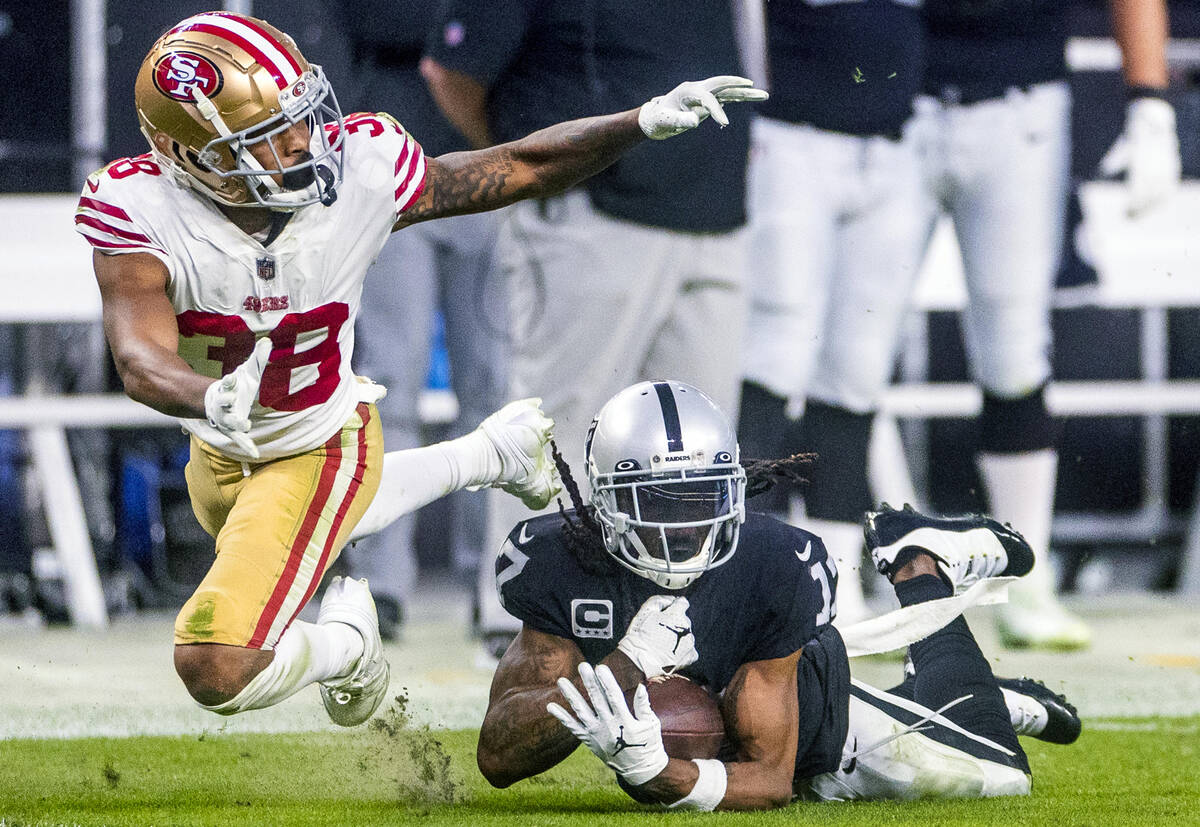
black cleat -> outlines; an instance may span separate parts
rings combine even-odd
[[[1072,744],[1081,734],[1082,724],[1075,707],[1062,695],[1054,693],[1039,681],[1024,677],[1019,679],[997,678],[997,683],[1003,690],[1015,731],[1020,735],[1025,735],[1056,744]],[[1039,705],[1045,712],[1044,716],[1040,714]],[[1018,697],[1010,697],[1010,693]]]
[[[924,550],[937,559],[939,566],[957,589],[965,588],[984,578],[1003,576],[1024,576],[1033,568],[1034,552],[1018,532],[986,516],[975,514],[953,517],[939,517],[922,514],[907,504],[899,511],[884,502],[878,511],[868,512],[863,526],[866,544],[878,571],[889,579],[918,553]]]

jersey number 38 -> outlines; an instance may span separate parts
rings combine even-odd
[[[259,405],[281,411],[298,411],[324,403],[332,396],[338,385],[341,357],[338,334],[348,318],[348,306],[341,302],[332,302],[307,311],[286,314],[268,334],[274,345],[269,362],[263,374],[258,397]],[[190,310],[177,315],[180,355],[199,373],[211,375],[219,364],[220,376],[230,373],[251,355],[256,341],[255,335],[240,316]]]

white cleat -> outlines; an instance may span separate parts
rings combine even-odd
[[[511,402],[485,419],[479,427],[498,453],[501,467],[498,480],[491,485],[518,497],[529,509],[538,510],[545,508],[562,489],[558,471],[548,450],[554,422],[540,409],[541,398],[529,398]]]
[[[1024,576],[1033,568],[1034,554],[1022,536],[1011,528],[985,516],[975,514],[956,517],[938,517],[919,513],[907,504],[900,511],[883,502],[879,511],[868,512],[864,525],[866,545],[879,572],[890,579],[911,556],[911,551],[926,551],[936,558],[939,567],[958,590],[965,589],[982,579],[999,576]]]
[[[335,724],[348,727],[361,724],[370,718],[382,702],[389,685],[390,669],[383,653],[376,608],[365,579],[357,580],[345,577],[333,577],[327,587],[321,603],[317,624],[337,622],[349,625],[362,635],[364,643],[363,653],[350,675],[320,683],[320,692],[323,703],[330,718]]]
[[[1087,648],[1091,642],[1091,632],[1087,624],[1051,597],[1029,603],[1018,593],[1010,592],[1010,602],[997,607],[997,630],[1003,644],[1009,648],[1029,648],[1058,651],[1069,651]]]

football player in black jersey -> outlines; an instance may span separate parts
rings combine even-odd
[[[583,743],[609,765],[634,797],[683,809],[753,809],[782,806],[798,795],[829,799],[1028,794],[1029,768],[1016,733],[1067,743],[1078,736],[1079,720],[1066,700],[1030,680],[997,682],[961,615],[963,603],[997,583],[988,578],[1022,576],[1032,567],[1033,554],[1019,534],[983,516],[947,519],[887,508],[868,515],[865,536],[877,566],[893,583],[902,608],[896,625],[910,627],[912,675],[888,693],[850,679],[846,644],[834,626],[837,571],[818,536],[745,509],[745,495],[768,487],[771,476],[796,476],[801,456],[775,463],[741,462],[736,437],[724,413],[695,387],[669,381],[637,383],[608,400],[594,421],[585,446],[590,504],[585,505],[565,463],[559,463],[575,509],[522,522],[510,534],[496,565],[503,606],[524,623],[494,677],[478,748],[478,766],[492,785],[504,787],[554,766]],[[727,761],[669,759],[642,682],[669,673],[682,674],[719,692],[732,750]],[[636,688],[632,710],[624,694]]]

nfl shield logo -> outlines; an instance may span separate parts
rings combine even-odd
[[[273,258],[258,258],[256,262],[257,266],[256,274],[258,278],[268,281],[274,279],[276,274],[275,269],[275,262]]]

